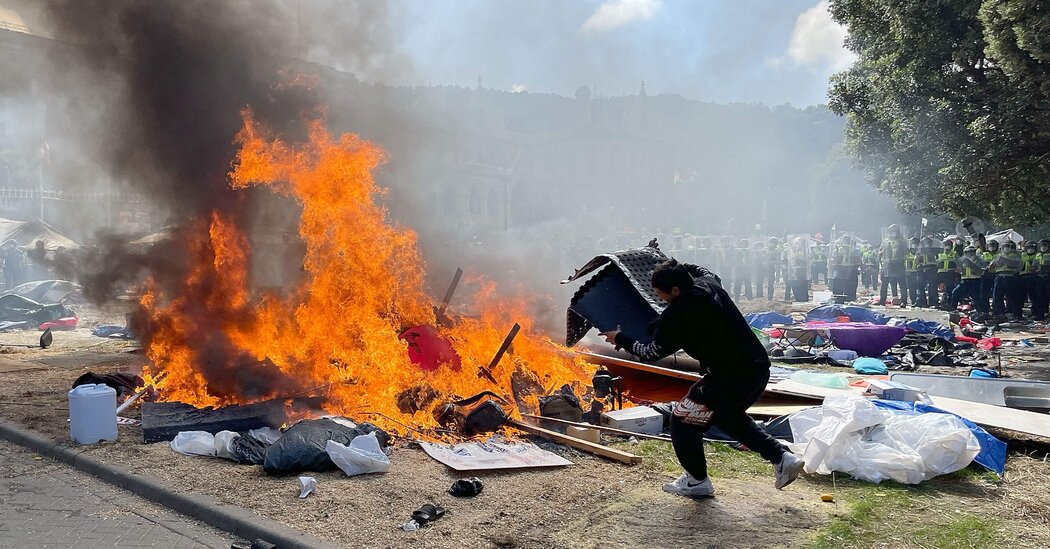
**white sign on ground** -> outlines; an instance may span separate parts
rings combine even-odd
[[[461,443],[453,445],[429,443],[420,441],[420,446],[429,456],[451,468],[458,471],[553,467],[571,465],[571,462],[551,452],[542,449],[529,442],[497,442],[493,441]]]

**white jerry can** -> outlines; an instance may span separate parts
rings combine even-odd
[[[86,384],[76,387],[68,392],[68,397],[70,421],[70,432],[72,440],[79,444],[93,444],[102,440],[115,441],[118,437],[116,413],[116,392],[113,388],[103,384]]]

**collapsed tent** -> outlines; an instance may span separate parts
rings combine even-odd
[[[3,293],[3,295],[15,295],[44,304],[72,302],[79,302],[82,298],[82,286],[74,282],[62,280],[44,280],[23,283]]]
[[[52,226],[39,219],[28,221],[22,221],[0,218],[0,244],[12,240],[17,243],[19,247],[28,250],[36,247],[36,242],[43,241],[45,250],[52,252],[61,247],[71,250],[80,247],[77,243],[57,230]]]
[[[10,330],[41,329],[49,328],[56,329],[72,329],[76,327],[78,319],[74,311],[61,303],[45,304],[14,294],[7,294],[0,297],[0,331]]]

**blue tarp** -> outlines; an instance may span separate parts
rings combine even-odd
[[[926,321],[918,319],[909,319],[902,325],[915,332],[920,333],[930,334],[952,341],[956,338],[952,329],[940,323],[932,321]]]
[[[840,316],[844,315],[849,317],[851,322],[869,322],[874,324],[883,325],[887,324],[892,318],[888,316],[862,307],[847,305],[826,305],[814,309],[807,313],[806,321],[834,321]]]
[[[752,328],[761,329],[767,328],[775,324],[784,324],[791,325],[795,323],[793,317],[770,311],[768,312],[752,313],[745,315],[745,319]]]
[[[971,431],[979,442],[981,449],[980,453],[975,457],[974,461],[1001,476],[1004,471],[1007,456],[1006,452],[1007,448],[1006,444],[995,437],[976,424],[965,418],[927,404],[888,400],[876,399],[872,403],[880,407],[888,409],[919,413],[942,413],[954,415],[960,419]]]

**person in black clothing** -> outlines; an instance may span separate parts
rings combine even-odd
[[[706,373],[674,407],[671,422],[671,438],[676,455],[686,472],[674,482],[662,487],[668,492],[691,497],[713,496],[713,487],[708,477],[703,446],[703,434],[714,425],[775,465],[777,489],[781,489],[796,479],[804,465],[802,459],[787,451],[748,416],[746,410],[759,399],[768,383],[770,363],[765,350],[718,279],[707,270],[694,265],[684,265],[671,260],[659,266],[652,275],[652,284],[657,294],[669,304],[654,324],[653,339],[648,342],[637,341],[617,330],[601,333],[606,339],[643,360],[653,361],[683,350],[701,363]]]

